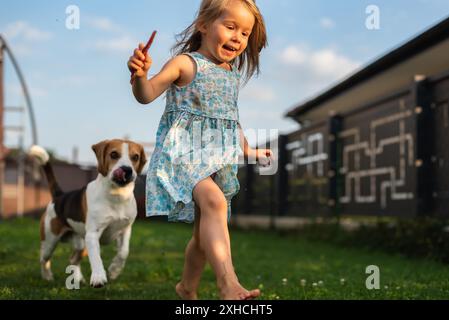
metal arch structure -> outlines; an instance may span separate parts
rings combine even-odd
[[[5,51],[8,55],[12,63],[21,84],[22,90],[26,100],[27,109],[28,111],[31,124],[32,134],[32,144],[38,144],[38,139],[36,123],[31,99],[28,88],[26,84],[25,80],[18,64],[11,49],[3,36],[0,33],[0,50]]]
[[[36,123],[29,91],[22,73],[12,51],[4,37],[0,33],[0,218],[1,220],[4,214],[3,190],[4,185],[3,185],[5,165],[6,150],[4,146],[4,135],[3,118],[4,108],[3,101],[4,97],[3,92],[4,92],[3,81],[3,69],[5,54],[3,53],[7,53],[12,63],[21,84],[21,87],[26,100],[26,106],[31,124],[32,134],[32,143],[37,145],[38,141]]]

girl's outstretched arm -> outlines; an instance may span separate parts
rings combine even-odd
[[[188,57],[184,55],[177,56],[169,60],[163,67],[160,72],[147,81],[147,74],[152,62],[151,57],[147,54],[145,57],[142,52],[143,44],[140,44],[138,49],[134,50],[134,55],[129,58],[128,67],[135,75],[135,79],[132,85],[132,91],[137,101],[143,104],[147,104],[153,101],[158,97],[174,82],[181,79],[180,78],[185,74],[189,67],[192,68],[192,63]]]
[[[147,80],[146,74],[143,76],[137,76],[132,86],[133,93],[138,102],[142,104],[146,104],[150,103],[160,96],[170,85],[180,77],[180,70],[178,62],[175,57],[167,62],[158,74],[151,78],[152,79]]]
[[[240,124],[240,122],[238,125],[240,133],[240,145],[243,151],[244,157],[244,159],[252,162],[253,160],[259,161],[260,164],[265,165],[270,163],[270,159],[274,158],[273,157],[273,152],[269,149],[254,149],[250,147],[245,136],[242,128]]]
[[[240,124],[240,123],[238,124],[240,135],[240,145],[243,151],[244,156],[245,160],[247,160],[252,151],[251,147],[249,145],[245,136],[242,128]]]

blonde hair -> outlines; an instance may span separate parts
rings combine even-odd
[[[267,46],[267,38],[265,25],[263,17],[255,3],[255,0],[237,0],[244,3],[255,17],[255,22],[249,38],[247,47],[244,52],[233,61],[233,65],[237,67],[242,73],[246,82],[252,77],[254,73],[259,74],[260,70],[259,65],[259,55],[262,49]],[[207,25],[218,19],[227,6],[232,0],[202,0],[201,5],[196,18],[193,23],[182,32],[176,36],[177,43],[172,47],[172,53],[176,55],[189,52],[197,51],[201,46],[202,37],[201,33],[198,29],[198,25],[205,24]]]

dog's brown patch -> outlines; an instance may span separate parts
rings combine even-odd
[[[62,234],[66,232],[64,231],[67,231],[67,228],[61,220],[57,217],[54,217],[50,222],[50,229],[53,234],[57,236]]]
[[[129,149],[129,157],[137,174],[140,174],[146,162],[146,157],[143,146],[134,142],[127,140],[126,142],[128,143]]]
[[[82,221],[85,223],[87,220],[87,203],[86,192],[83,192],[82,196],[81,207]]]
[[[74,250],[70,258],[70,264],[73,265],[78,265],[81,261],[83,257],[83,253],[85,249],[81,249],[83,250]]]

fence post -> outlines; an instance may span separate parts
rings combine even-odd
[[[245,187],[245,189],[244,210],[246,214],[251,214],[253,207],[252,209],[253,190],[252,186],[254,178],[254,165],[247,163],[245,167],[246,172]]]
[[[416,155],[415,159],[416,177],[416,213],[418,216],[431,215],[433,208],[433,183],[431,158],[434,153],[434,126],[431,107],[431,93],[428,87],[428,83],[425,76],[415,75],[414,82],[411,89],[412,99],[412,105],[414,108],[416,123]]]
[[[328,164],[329,162],[328,180],[329,184],[328,195],[328,204],[331,215],[335,216],[339,216],[341,210],[340,203],[339,199],[340,199],[339,176],[340,176],[341,156],[338,134],[342,129],[342,122],[343,118],[339,115],[333,115],[329,118],[328,125],[329,138],[328,139],[329,147]]]
[[[277,201],[278,205],[277,216],[285,215],[288,209],[288,205],[287,201],[289,189],[288,186],[288,174],[286,168],[288,161],[288,157],[287,150],[286,146],[288,142],[288,135],[284,135],[280,134],[278,138],[278,172],[276,181],[277,183],[276,189],[277,191]]]

